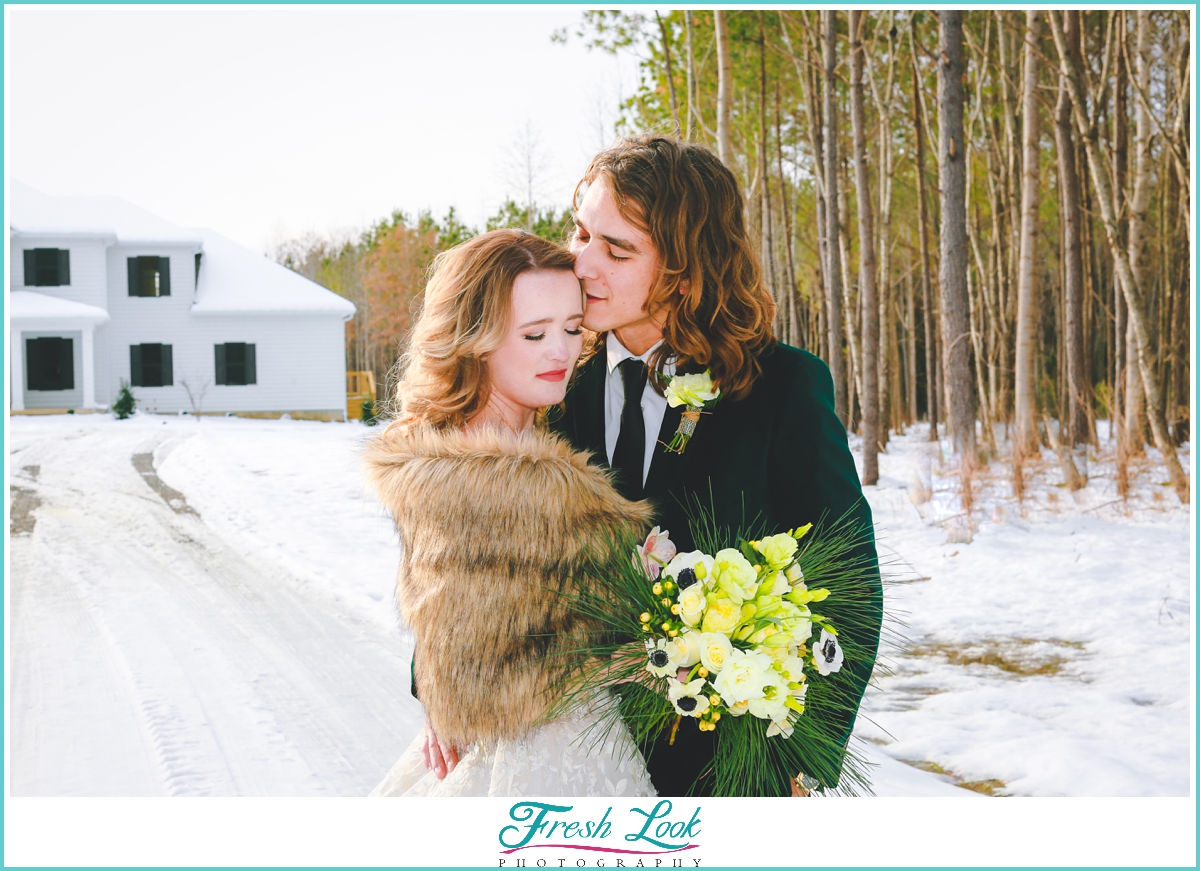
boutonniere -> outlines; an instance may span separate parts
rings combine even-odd
[[[669,378],[664,394],[669,406],[674,407],[684,406],[678,429],[666,449],[681,454],[694,433],[702,413],[706,413],[717,404],[721,395],[720,389],[713,384],[710,369],[700,374],[675,375]]]

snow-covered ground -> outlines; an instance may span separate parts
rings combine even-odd
[[[356,452],[373,431],[357,424],[138,415],[121,423],[103,415],[10,417],[8,469],[11,500],[7,616],[11,790],[13,795],[363,795],[371,789],[421,727],[421,708],[407,693],[410,643],[398,626],[390,593],[399,550],[389,520],[362,487]],[[1092,461],[1089,488],[1071,495],[1049,462],[1032,464],[1024,507],[1013,499],[999,462],[978,475],[970,543],[953,476],[920,426],[891,442],[878,487],[867,488],[889,574],[888,608],[905,621],[905,643],[885,652],[890,669],[869,692],[857,729],[880,795],[1187,795],[1190,788],[1191,520],[1150,458],[1136,468],[1129,503],[1119,501],[1104,453]]]

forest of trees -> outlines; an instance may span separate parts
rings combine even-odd
[[[778,302],[777,333],[784,341],[822,356],[833,372],[837,413],[864,438],[864,483],[874,484],[889,435],[923,419],[951,442],[966,474],[975,463],[1003,456],[1012,462],[1019,494],[1022,463],[1044,445],[1054,449],[1073,490],[1087,481],[1087,446],[1099,447],[1096,420],[1107,420],[1120,471],[1149,444],[1159,450],[1176,494],[1187,504],[1190,484],[1175,448],[1190,439],[1190,23],[1187,11],[674,11],[669,13],[585,12],[578,30],[555,35],[639,58],[640,87],[624,101],[617,132],[667,132],[711,146],[740,179],[771,291]],[[440,224],[426,215],[411,223],[399,212],[357,241],[336,247],[312,238],[282,247],[279,259],[360,304],[348,341],[350,368],[373,368],[378,379],[395,359],[427,261],[470,233],[450,215]],[[488,226],[526,226],[557,240],[569,229],[569,214],[536,213],[511,202]]]

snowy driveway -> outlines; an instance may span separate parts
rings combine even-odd
[[[31,533],[10,536],[9,613],[12,794],[17,795],[363,795],[374,786],[418,728],[419,708],[407,692],[407,651],[398,631],[387,628],[391,568],[380,560],[378,618],[339,599],[337,588],[289,570],[222,528],[221,519],[206,517],[210,502],[176,512],[148,483],[132,462],[136,455],[163,455],[195,433],[227,427],[226,421],[182,422],[140,418],[119,425],[105,419],[14,419],[9,446],[13,486],[34,495]],[[230,512],[253,509],[243,486],[225,491]],[[252,426],[229,433],[235,443],[263,447]],[[291,505],[280,505],[278,519],[297,521]],[[208,476],[218,489],[236,468]],[[376,537],[387,537],[385,521],[375,517]]]

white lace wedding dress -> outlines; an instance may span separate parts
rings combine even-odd
[[[369,794],[373,797],[392,796],[521,796],[556,797],[607,796],[643,797],[656,795],[643,760],[623,722],[617,722],[602,736],[588,729],[603,711],[599,706],[578,710],[536,728],[518,739],[471,745],[454,770],[441,780],[425,768],[422,752],[423,736],[419,734],[378,786]],[[600,706],[614,703],[611,694],[599,702]]]

